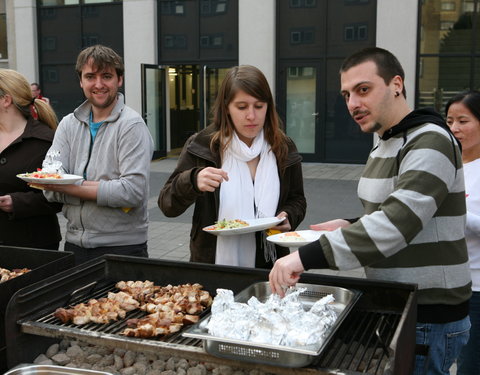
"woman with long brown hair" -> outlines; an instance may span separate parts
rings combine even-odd
[[[29,187],[27,183],[16,177],[18,173],[33,172],[42,167],[42,162],[52,142],[57,123],[57,119],[55,113],[50,105],[40,100],[33,100],[29,83],[24,76],[14,70],[0,69],[0,245],[28,247],[57,250],[61,239],[60,230],[56,213],[60,211],[61,205],[48,202],[40,190]],[[38,115],[38,121],[32,118],[32,106]]]
[[[190,242],[191,261],[250,267],[271,268],[275,259],[289,253],[288,249],[271,245],[265,241],[265,231],[233,236],[216,237],[201,230],[221,219],[250,219],[274,216],[285,219],[273,229],[283,232],[294,230],[304,218],[306,209],[300,156],[292,140],[283,133],[269,85],[263,73],[254,66],[242,65],[230,69],[222,83],[212,111],[213,117],[212,123],[205,129],[195,134],[188,139],[181,153],[177,166],[160,193],[158,205],[166,216],[174,217],[183,213],[191,204],[195,203]]]

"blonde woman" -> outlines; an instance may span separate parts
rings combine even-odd
[[[267,80],[261,71],[253,66],[243,65],[230,69],[221,85],[213,110],[213,119],[211,125],[193,136],[186,142],[175,170],[160,193],[158,204],[165,215],[171,217],[180,216],[190,205],[195,204],[190,241],[191,261],[235,266],[271,268],[275,259],[290,253],[287,248],[271,246],[265,240],[265,232],[260,232],[231,236],[216,237],[201,230],[222,218],[237,219],[248,219],[277,216],[284,219],[275,229],[283,232],[295,229],[304,218],[306,209],[300,156],[293,141],[284,134]]]
[[[13,70],[5,69],[0,69],[0,245],[17,246],[57,250],[61,237],[56,213],[60,211],[61,205],[48,202],[40,190],[29,187],[28,184],[15,176],[20,173],[31,172],[41,168],[43,159],[52,142],[57,123],[56,115],[50,105],[40,100],[33,99],[29,83],[24,76]],[[33,119],[32,114],[33,107],[38,115],[38,120]]]

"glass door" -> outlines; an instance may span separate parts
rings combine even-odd
[[[315,154],[316,127],[318,112],[316,108],[317,98],[316,84],[317,76],[317,69],[312,66],[293,66],[287,68],[286,81],[286,132],[295,142],[300,153],[307,154]]]
[[[148,127],[154,141],[154,152],[153,159],[167,156],[166,127],[166,113],[165,109],[167,105],[166,88],[166,68],[162,66],[142,64],[142,116]]]
[[[169,131],[170,151],[174,154],[179,153],[189,137],[200,130],[200,108],[199,89],[199,66],[194,64],[184,65],[169,65],[168,70],[169,112],[170,119],[169,123],[170,133]]]
[[[321,145],[319,141],[319,115],[320,111],[318,108],[320,101],[318,87],[319,76],[321,72],[318,64],[305,65],[292,63],[281,67],[279,74],[280,79],[279,84],[277,108],[285,125],[285,131],[288,136],[292,138],[305,161],[317,161],[321,159]]]
[[[220,86],[224,79],[227,72],[231,68],[225,67],[215,67],[204,65],[203,69],[203,123],[204,127],[208,126],[211,120],[211,111],[216,99]]]

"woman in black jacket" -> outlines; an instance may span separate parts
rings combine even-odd
[[[283,232],[294,230],[304,218],[306,209],[300,156],[292,140],[284,134],[267,80],[261,71],[252,66],[244,65],[229,69],[221,86],[213,110],[213,119],[211,125],[188,139],[182,151],[176,168],[160,193],[158,204],[165,215],[171,217],[180,216],[190,205],[195,204],[190,241],[191,261],[250,267],[271,268],[275,259],[290,253],[287,248],[273,246],[265,240],[265,231],[233,236],[223,236],[217,237],[205,232],[202,228],[222,219],[240,219],[244,220],[277,216],[284,219],[275,229]]]
[[[22,75],[15,71],[7,69],[0,69],[0,245],[17,246],[57,250],[61,237],[60,230],[56,213],[60,211],[61,205],[54,203],[50,203],[45,199],[41,190],[30,188],[27,183],[16,177],[17,174],[35,171],[42,166],[42,162],[52,142],[57,123],[57,118],[51,106],[40,100],[33,99],[29,83]],[[36,114],[38,120],[33,120],[32,113]]]

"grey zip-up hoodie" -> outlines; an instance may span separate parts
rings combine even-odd
[[[93,143],[89,128],[89,118],[92,107],[88,101],[84,102],[72,113],[64,117],[60,123],[50,150],[59,151],[63,168],[66,173],[84,176],[86,180],[100,181],[96,201],[83,201],[78,198],[59,193],[44,192],[48,200],[63,203],[63,212],[68,221],[66,235],[66,241],[85,248],[91,248],[103,246],[119,246],[145,243],[148,238],[148,218],[147,203],[149,195],[149,184],[150,164],[153,151],[153,140],[144,121],[139,114],[124,104],[124,96],[119,92],[117,102],[110,115],[100,127]]]

